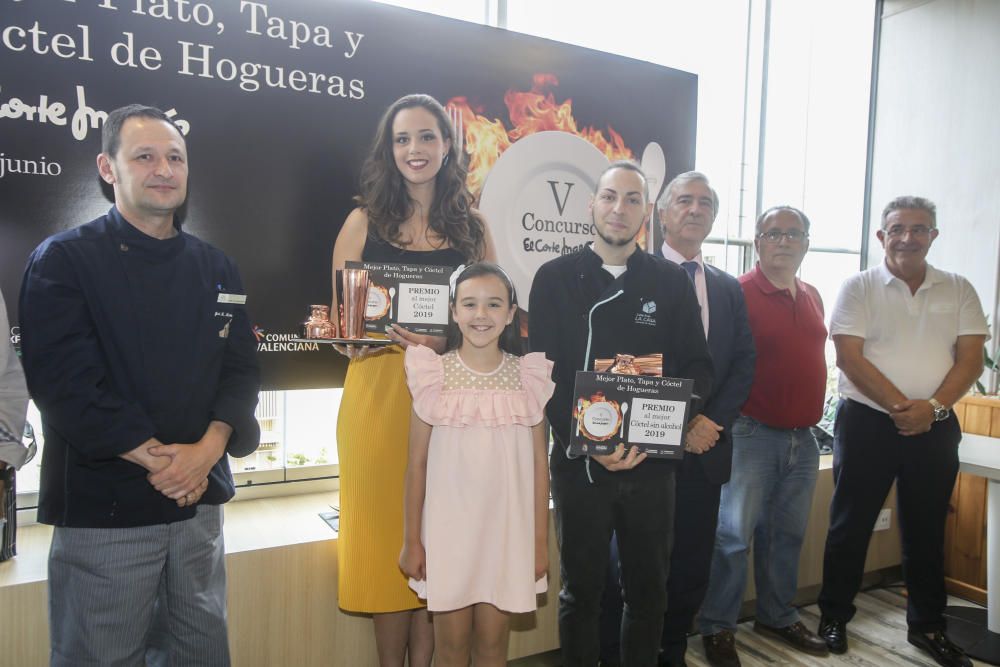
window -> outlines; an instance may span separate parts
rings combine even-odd
[[[875,2],[834,3],[823,0],[772,0],[764,143],[762,158],[761,210],[777,204],[789,204],[802,209],[811,218],[811,252],[846,251],[855,255],[854,272],[860,267],[872,48]]]
[[[256,415],[261,426],[261,447],[253,454],[243,459],[231,459],[230,463],[238,486],[254,484],[312,479],[336,475],[337,469],[336,419],[343,389],[322,389],[261,392]]]
[[[425,12],[447,17],[478,23],[485,23],[488,9],[492,3],[488,0],[476,2],[475,0],[375,0],[381,3]]]
[[[760,209],[785,203],[801,209],[811,218],[810,249],[799,272],[802,279],[817,287],[829,315],[844,279],[860,270],[863,221],[873,34],[875,23],[875,1],[837,3],[824,0],[772,0],[763,148],[760,189]],[[832,343],[827,344],[828,373],[832,381],[838,374]]]
[[[336,419],[339,410],[342,388],[261,392],[256,415],[261,428],[261,444],[257,451],[243,459],[229,459],[237,488],[264,484],[330,478],[338,474]],[[41,426],[41,417],[34,403],[30,401],[27,418],[34,431],[38,448],[36,456],[17,473],[18,509],[33,509],[37,504],[44,439]]]

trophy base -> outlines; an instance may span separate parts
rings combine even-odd
[[[391,339],[358,338],[360,339],[340,338],[294,338],[291,342],[306,343],[329,344],[364,346],[384,346],[396,344]]]

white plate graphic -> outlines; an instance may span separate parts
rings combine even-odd
[[[365,317],[366,320],[376,320],[386,315],[390,308],[389,297],[388,291],[383,287],[379,285],[371,284],[368,289]]]
[[[529,311],[529,292],[534,274],[542,264],[563,254],[563,250],[577,247],[592,240],[591,221],[588,205],[599,175],[609,164],[608,159],[594,146],[582,138],[565,132],[549,131],[531,135],[517,141],[502,154],[489,173],[478,205],[489,226],[496,245],[498,261],[514,282],[520,307]],[[572,231],[553,231],[559,222],[577,229]],[[525,245],[559,249],[539,251],[528,250]]]
[[[618,412],[609,402],[599,402],[591,404],[583,413],[583,427],[586,433],[594,439],[599,440],[607,439],[616,433],[620,425],[620,417]]]

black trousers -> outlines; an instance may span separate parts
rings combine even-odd
[[[621,590],[621,577],[620,556],[616,537],[613,533],[610,544],[609,561],[605,584],[605,589],[602,596],[600,618],[600,660],[602,667],[621,667],[620,655],[622,618],[624,605]]]
[[[958,445],[962,435],[954,413],[945,421],[934,423],[930,432],[913,436],[900,436],[889,415],[847,398],[841,401],[835,423],[833,475],[835,486],[830,513],[830,527],[825,545],[823,583],[818,603],[824,617],[848,622],[856,611],[853,600],[860,587],[868,547],[875,521],[894,480],[897,485],[897,505],[902,538],[902,565],[908,593],[907,622],[910,631],[932,632],[945,629],[943,612],[946,602],[943,544],[948,505],[958,470]]]
[[[559,595],[559,634],[564,667],[593,667],[598,664],[600,646],[599,619],[609,560],[609,543],[612,533],[616,532],[620,555],[624,610],[621,625],[621,660],[630,667],[654,667],[656,663],[666,601],[666,582],[674,513],[674,475],[671,471],[654,479],[633,481],[603,476],[593,485],[583,476],[553,475],[552,489],[556,507],[556,527],[561,556],[562,589]]]
[[[672,550],[667,588],[667,606],[661,640],[664,656],[672,662],[681,662],[687,647],[687,636],[707,592],[720,505],[721,485],[708,481],[697,455],[687,454],[684,459],[676,481],[676,510],[674,530],[674,545]]]

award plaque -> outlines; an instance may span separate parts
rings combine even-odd
[[[628,450],[632,445],[651,457],[679,459],[683,457],[685,433],[693,389],[693,380],[653,376],[636,373],[592,372],[578,371],[576,375],[569,453],[578,455],[609,454],[621,443]]]
[[[396,323],[415,333],[438,336],[446,336],[448,321],[449,297],[449,279],[454,267],[415,265],[396,263],[346,262],[347,269],[362,269],[367,272],[368,280],[366,306],[364,314],[364,328],[366,332],[384,333],[387,326]]]

